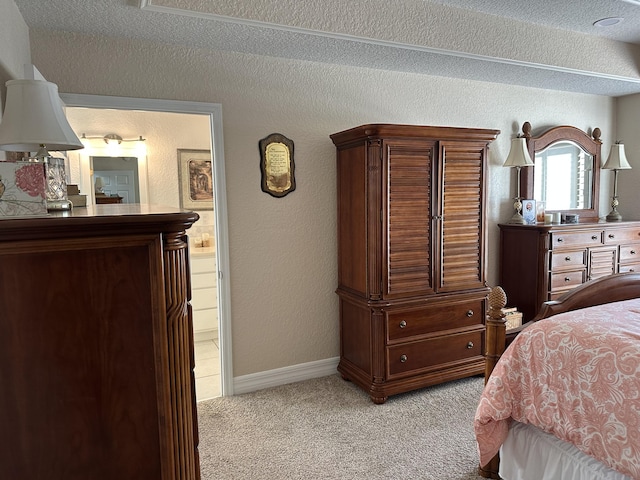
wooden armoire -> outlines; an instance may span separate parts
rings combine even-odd
[[[483,373],[485,301],[489,289],[486,285],[485,236],[486,162],[489,143],[497,137],[499,130],[382,124],[369,124],[330,135],[337,149],[338,205],[338,293],[340,305],[340,359],[338,370],[345,379],[352,381],[367,391],[374,403],[384,403],[388,396],[447,381]]]

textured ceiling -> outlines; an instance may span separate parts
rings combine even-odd
[[[224,50],[295,59],[520,85],[549,89],[616,96],[640,92],[640,2],[635,0],[584,0],[562,1],[538,0],[306,0],[55,0],[14,0],[28,26],[34,29],[67,31],[128,38],[208,49]],[[610,17],[624,18],[619,24],[608,28],[593,26],[596,20]]]

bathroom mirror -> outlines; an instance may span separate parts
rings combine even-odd
[[[544,202],[546,212],[557,212],[578,214],[581,222],[588,221],[597,221],[599,214],[598,206],[601,151],[600,129],[595,128],[591,136],[576,127],[568,126],[554,127],[535,137],[531,135],[531,125],[526,121],[522,129],[527,142],[529,154],[536,165],[522,169],[521,186],[522,197],[534,199],[538,202]]]

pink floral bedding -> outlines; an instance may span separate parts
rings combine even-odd
[[[474,423],[481,465],[487,464],[497,452],[507,435],[511,419],[534,425],[574,445],[580,450],[618,471],[640,480],[640,298],[565,313],[537,322],[518,335],[497,364],[481,396]]]

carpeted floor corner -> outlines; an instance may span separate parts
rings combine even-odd
[[[451,382],[392,397],[383,405],[374,405],[366,393],[337,374],[231,397],[213,399],[198,404],[201,473],[203,480],[268,480],[288,479],[359,480],[400,479],[477,480],[482,478],[477,475],[478,458],[473,428],[473,417],[483,385],[483,377],[474,377]]]

